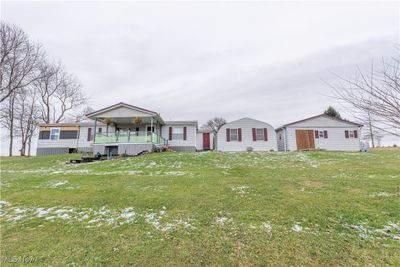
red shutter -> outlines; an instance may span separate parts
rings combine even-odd
[[[349,136],[349,131],[347,130],[345,130],[345,138],[347,138],[348,140]]]
[[[238,129],[238,141],[241,142],[242,140],[242,131],[241,130],[243,129],[239,128]]]
[[[228,127],[226,130],[226,141],[229,142],[230,142],[230,130]]]
[[[187,127],[183,127],[183,140],[187,140]]]
[[[354,138],[358,138],[358,131],[356,130],[354,130]]]
[[[252,128],[252,133],[253,141],[256,141],[256,129],[254,128]]]
[[[268,141],[268,133],[267,128],[264,128],[264,141]]]
[[[92,128],[88,128],[87,141],[91,141],[91,136]]]
[[[169,140],[172,140],[172,127],[169,127]]]
[[[315,138],[318,139],[319,137],[319,131],[317,130],[315,130]]]
[[[323,131],[324,137],[325,138],[326,138],[327,140],[328,136],[327,130],[325,130]]]

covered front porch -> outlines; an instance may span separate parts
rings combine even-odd
[[[164,122],[158,113],[123,103],[118,104],[89,114],[87,116],[95,121],[93,140],[93,145],[130,144],[146,144],[167,145],[167,141],[161,135],[162,126]],[[107,128],[101,127],[101,129],[97,126],[99,122],[105,124]]]

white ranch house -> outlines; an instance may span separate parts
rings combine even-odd
[[[361,147],[360,136],[362,124],[360,124],[344,120],[322,114],[284,125],[280,127],[276,130],[278,142],[278,150],[281,151],[307,150],[318,149],[344,151],[360,151]]]
[[[117,104],[86,114],[90,122],[76,123],[39,124],[39,136],[37,148],[37,155],[46,155],[79,152],[88,152],[112,155],[122,154],[135,155],[144,151],[153,151],[161,147],[168,147],[176,151],[192,152],[206,150],[231,151],[287,151],[320,149],[333,150],[360,151],[360,130],[363,125],[330,117],[325,115],[320,115],[284,125],[276,130],[268,123],[250,118],[243,118],[228,123],[221,127],[216,136],[212,131],[199,129],[197,120],[183,121],[164,121],[159,113],[121,102]]]
[[[39,125],[39,137],[37,151],[37,155],[44,155],[77,152],[81,151],[112,155],[121,154],[134,155],[144,151],[154,151],[157,147],[164,146],[168,146],[176,151],[187,151],[193,152],[197,150],[208,150],[212,147],[197,144],[198,134],[198,125],[197,121],[164,121],[159,113],[124,103],[119,103],[87,114],[87,117],[93,121],[86,123],[64,124],[45,124]]]

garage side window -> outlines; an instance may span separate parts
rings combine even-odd
[[[58,140],[59,138],[60,133],[60,129],[58,128],[51,128],[50,135],[50,139],[53,140]]]
[[[321,131],[315,130],[315,138],[323,138],[327,139],[328,137],[328,131],[326,130]]]
[[[358,138],[358,131],[356,130],[345,130],[345,137],[346,139],[351,138]]]

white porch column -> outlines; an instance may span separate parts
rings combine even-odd
[[[151,117],[151,126],[150,130],[151,138],[151,142],[153,142],[153,117]]]
[[[97,121],[97,116],[95,119],[94,130],[93,137],[94,135],[93,139],[93,143],[95,143],[96,135]]]

